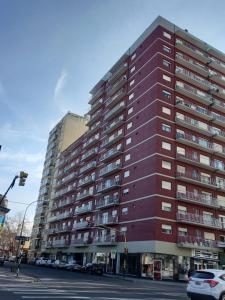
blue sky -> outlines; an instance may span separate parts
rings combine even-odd
[[[138,0],[19,0],[0,0],[0,127],[0,143],[2,147],[0,154],[0,193],[4,193],[13,177],[21,170],[27,171],[29,175],[25,188],[16,186],[7,194],[10,201],[11,214],[24,211],[26,206],[14,202],[28,203],[37,199],[42,169],[49,131],[61,118],[68,110],[82,115],[88,111],[89,91],[94,85],[152,22],[160,15],[197,36],[225,53],[225,42],[224,38],[225,26],[224,16],[225,2],[217,0],[215,5],[213,1],[173,0],[168,1]],[[32,220],[35,209],[35,204],[29,210],[29,219]]]

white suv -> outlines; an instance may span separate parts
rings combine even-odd
[[[225,270],[208,269],[204,269],[206,270],[195,271],[191,277],[189,278],[189,282],[187,288],[187,293],[188,297],[192,300],[201,300],[199,299],[208,300],[225,300]]]

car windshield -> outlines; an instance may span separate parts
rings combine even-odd
[[[191,277],[193,278],[206,279],[212,279],[216,276],[212,273],[210,272],[201,271],[203,272],[200,271],[195,272]]]

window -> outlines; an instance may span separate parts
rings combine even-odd
[[[128,213],[128,208],[126,207],[124,208],[122,208],[122,215],[127,215]]]
[[[129,95],[129,100],[130,100],[134,97],[134,93],[133,93]]]
[[[166,132],[171,132],[171,126],[170,126],[166,124],[162,124],[162,130]]]
[[[166,107],[162,107],[162,112],[168,115],[171,115],[171,109],[170,109]]]
[[[129,107],[128,114],[128,115],[132,113],[133,111],[133,107],[131,107],[130,109]]]
[[[171,68],[171,63],[164,59],[163,60],[163,66],[169,69]]]
[[[177,147],[176,150],[177,154],[184,155],[185,157],[185,148],[179,147]]]
[[[120,230],[120,232],[126,233],[127,231],[127,227],[121,227]]]
[[[162,142],[162,149],[168,150],[171,151],[171,144],[167,142],[163,141]]]
[[[127,129],[130,129],[132,127],[133,123],[131,122],[127,124]]]
[[[136,57],[136,53],[135,53],[131,56],[131,60],[134,60]]]
[[[129,188],[127,188],[123,190],[123,195],[127,195],[129,192]]]
[[[171,34],[169,34],[169,33],[164,31],[163,34],[163,36],[167,38],[167,39],[171,39]]]
[[[135,80],[133,79],[130,83],[129,85],[132,86],[134,84]]]
[[[162,189],[171,190],[172,186],[171,182],[162,180],[161,185]]]
[[[177,165],[177,173],[181,174],[185,174],[186,168],[183,166]]]
[[[208,232],[204,232],[204,239],[207,240],[215,240],[215,234],[213,233]]]
[[[170,212],[171,210],[171,203],[163,202],[162,203],[162,211],[165,211]]]
[[[179,227],[178,230],[178,235],[181,236],[187,236],[187,232],[188,234],[187,228],[183,228]]]
[[[163,79],[168,82],[171,82],[171,77],[167,76],[168,75],[163,74]]]
[[[207,156],[200,154],[200,163],[202,163],[209,166],[210,164],[210,158]]]
[[[172,52],[171,48],[165,45],[163,45],[163,51],[167,53],[171,53]]]
[[[130,175],[130,171],[128,170],[124,172],[124,178],[128,177]]]
[[[129,155],[128,153],[125,157],[125,161],[129,160],[131,157],[130,153]]]
[[[162,233],[167,234],[172,234],[172,226],[170,225],[162,224],[162,228],[161,226],[162,230]]]
[[[126,145],[129,145],[131,142],[131,137],[130,137],[126,139]]]
[[[170,170],[171,170],[171,162],[166,161],[162,160],[162,168],[164,168]]]
[[[135,70],[135,66],[133,66],[130,71],[130,73],[134,72]]]
[[[177,188],[177,192],[180,193],[186,194],[186,186],[180,185],[178,183]]]
[[[171,99],[171,93],[165,90],[163,90],[162,93],[163,97],[169,99]]]

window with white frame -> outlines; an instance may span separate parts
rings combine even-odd
[[[184,150],[186,149],[178,146],[177,146],[176,150],[177,154],[179,154],[185,156],[185,152],[187,152]]]
[[[188,232],[187,228],[178,227],[178,235],[181,236],[187,236]]]
[[[129,193],[129,188],[127,188],[123,190],[123,194],[125,195]]]
[[[130,100],[134,97],[134,93],[131,93],[128,98]]]
[[[161,185],[162,189],[171,190],[172,186],[172,183],[169,181],[162,180]]]
[[[168,108],[163,106],[162,108],[162,112],[168,115],[171,115],[171,109]]]
[[[171,132],[171,126],[167,124],[162,123],[164,124],[162,124],[162,130],[165,132],[169,132],[167,133]]]
[[[171,225],[163,224],[162,223],[161,230],[162,228],[162,233],[167,234],[172,234],[172,226]]]
[[[129,155],[128,153],[125,157],[125,161],[129,160],[131,157],[130,153]]]
[[[171,93],[166,90],[163,90],[162,93],[163,97],[169,99],[171,99]]]
[[[168,82],[171,82],[171,77],[165,74],[163,74],[163,79]]]
[[[133,73],[135,70],[135,66],[133,66],[130,71],[130,73]]]
[[[167,68],[168,69],[172,68],[171,67],[171,63],[168,61],[164,59],[163,60],[163,66]]]
[[[186,186],[178,184],[177,187],[177,192],[179,193],[186,194]]]
[[[172,51],[173,50],[169,47],[165,45],[163,45],[163,51],[167,53],[171,53]]]
[[[131,137],[130,137],[126,139],[126,145],[132,144],[131,143]]]
[[[133,123],[131,122],[130,121],[127,125],[127,129],[130,129],[132,127]]]
[[[162,211],[166,211],[169,212],[171,211],[172,207],[171,203],[166,202],[162,202],[161,207],[162,207]]]
[[[133,111],[133,107],[130,107],[128,111],[128,115],[132,113]]]
[[[136,57],[136,53],[135,53],[131,56],[131,60],[134,60]]]
[[[167,38],[167,39],[171,39],[172,38],[171,34],[167,33],[169,32],[164,31],[163,34],[163,36]]]
[[[162,161],[162,168],[166,169],[171,170],[171,166],[172,166],[171,162],[163,160]]]
[[[171,149],[172,145],[170,143],[163,141],[162,142],[162,149],[168,150],[171,151]]]
[[[130,175],[130,171],[128,170],[124,172],[124,178],[128,177]]]
[[[135,80],[134,79],[128,84],[131,86],[134,84]]]
[[[122,207],[122,215],[127,215],[128,213],[128,207],[124,207],[123,209]]]

